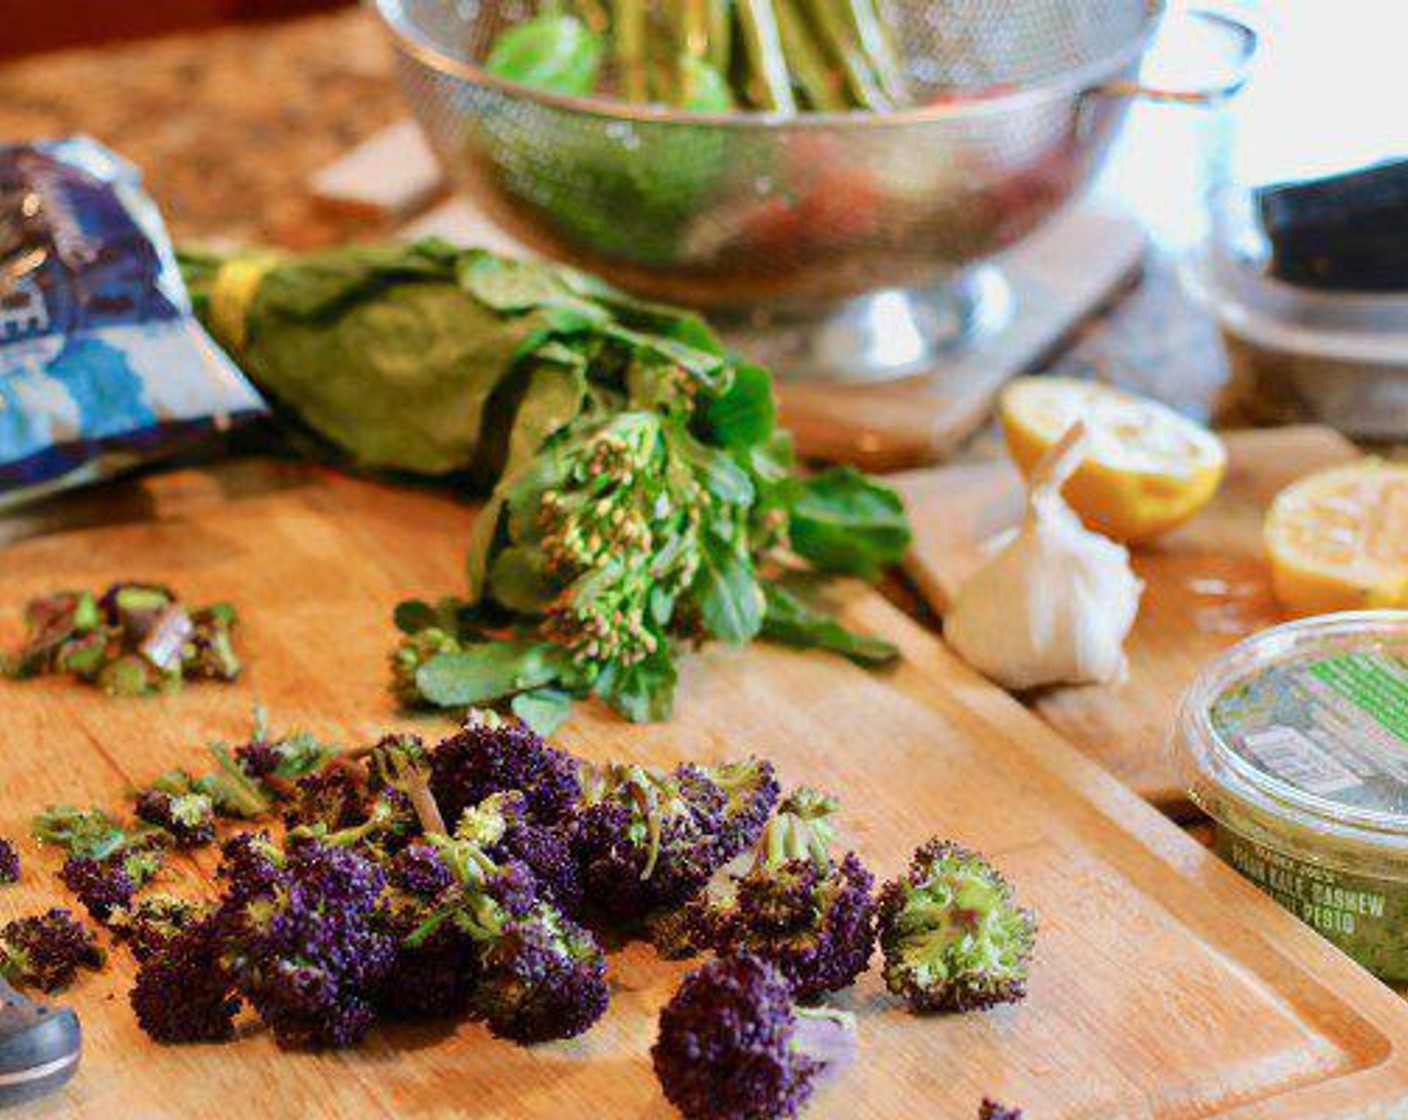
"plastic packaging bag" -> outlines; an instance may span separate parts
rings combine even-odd
[[[0,145],[0,509],[60,488],[103,477],[265,412],[261,397],[195,320],[160,217],[131,166],[93,140],[81,137],[52,143]]]

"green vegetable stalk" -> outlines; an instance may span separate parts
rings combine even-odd
[[[867,666],[892,660],[896,651],[884,641],[852,633],[799,594],[803,570],[873,576],[904,553],[910,533],[898,499],[888,488],[849,468],[801,478],[786,434],[777,428],[770,375],[729,355],[703,321],[686,312],[637,300],[575,271],[427,241],[412,245],[351,248],[282,259],[186,255],[183,260],[198,312],[260,386],[319,437],[359,465],[432,475],[464,473],[488,496],[470,542],[465,597],[403,604],[395,618],[405,637],[391,659],[394,689],[405,703],[454,707],[501,703],[539,728],[560,722],[574,699],[594,693],[631,720],[662,720],[671,712],[681,645],[705,638],[743,645],[759,637],[837,652]]]

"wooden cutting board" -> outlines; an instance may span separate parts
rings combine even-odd
[[[888,998],[874,970],[838,1002],[859,1013],[863,1057],[807,1114],[819,1118],[923,1117],[969,1120],[983,1093],[1027,1106],[1031,1120],[1371,1117],[1408,1105],[1408,1005],[1251,887],[1008,696],[972,674],[937,641],[866,588],[849,584],[837,593],[851,624],[894,638],[904,657],[895,671],[875,675],[823,655],[762,646],[745,652],[716,648],[686,659],[676,720],[637,728],[587,708],[564,729],[564,744],[586,756],[657,762],[763,752],[776,760],[786,783],[807,781],[844,795],[843,829],[880,875],[895,874],[917,842],[937,832],[992,854],[1043,921],[1029,999],[1022,1005],[965,1017],[914,1018]],[[439,735],[446,721],[396,717],[384,691],[390,608],[404,594],[432,595],[456,588],[471,510],[425,492],[393,490],[303,469],[241,467],[217,475],[184,474],[144,482],[115,509],[147,509],[147,519],[29,539],[0,552],[6,608],[54,586],[94,586],[122,576],[168,580],[193,601],[227,596],[242,609],[249,673],[237,686],[200,686],[160,700],[109,700],[63,680],[0,684],[0,834],[23,836],[31,813],[48,801],[116,803],[124,786],[185,761],[203,739],[239,737],[256,699],[267,704],[276,722],[360,742],[396,725]],[[525,1050],[495,1040],[470,1023],[379,1028],[358,1051],[329,1055],[281,1054],[261,1030],[227,1046],[156,1047],[142,1036],[125,1005],[132,970],[124,952],[66,996],[83,1016],[87,1049],[78,1078],[60,1097],[13,1112],[16,1117],[370,1117],[669,1117],[648,1066],[656,1013],[686,968],[636,947],[611,955],[612,1009],[583,1039]],[[47,872],[56,861],[25,846],[28,871],[22,886],[0,892],[0,915],[7,918],[60,898]],[[210,878],[205,853],[171,873],[195,889]]]
[[[1146,584],[1139,617],[1127,645],[1131,671],[1124,685],[1050,689],[1031,696],[1032,707],[1064,735],[1147,800],[1185,820],[1194,813],[1163,742],[1178,698],[1197,671],[1212,657],[1240,638],[1281,620],[1262,555],[1262,521],[1269,502],[1280,489],[1304,474],[1357,457],[1353,445],[1327,427],[1306,426],[1228,434],[1229,473],[1211,505],[1178,531],[1134,552],[1134,567]],[[1005,459],[900,475],[892,479],[904,497],[915,527],[915,542],[906,566],[930,604],[941,615],[957,588],[982,559],[986,542],[1018,522],[1026,492],[1017,470]]]

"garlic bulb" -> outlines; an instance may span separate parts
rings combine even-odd
[[[1123,645],[1137,614],[1143,585],[1132,573],[1126,548],[1087,529],[1063,499],[1061,488],[1082,460],[1088,436],[1078,421],[1034,468],[1024,523],[962,586],[944,620],[946,641],[968,662],[995,682],[1014,690],[1058,683],[1110,683],[1122,680],[1128,670]]]

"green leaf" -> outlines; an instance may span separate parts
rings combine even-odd
[[[474,644],[456,652],[442,653],[431,658],[416,671],[416,684],[425,701],[441,707],[458,707],[479,704],[546,686],[557,679],[564,654],[559,646],[523,639]]]
[[[815,609],[787,590],[776,584],[764,583],[763,589],[766,600],[766,614],[761,633],[765,639],[794,647],[824,649],[841,655],[864,667],[877,667],[893,662],[899,655],[898,649],[889,641],[849,630],[834,618]]]
[[[692,589],[698,603],[702,621],[707,631],[720,640],[736,645],[743,645],[755,638],[761,630],[764,614],[764,601],[751,560],[739,554],[715,534],[706,535],[699,571]]]
[[[754,499],[755,491],[748,473],[724,450],[701,443],[680,426],[675,423],[667,428],[667,437],[678,457],[692,468],[708,491],[721,500],[735,505],[750,505]]]
[[[466,291],[481,303],[496,312],[513,314],[545,309],[567,312],[572,317],[558,324],[559,329],[576,330],[592,324],[607,328],[612,320],[608,310],[578,296],[566,283],[556,268],[541,262],[501,258],[485,253],[473,253],[466,256],[458,271],[459,281]]]
[[[505,498],[501,489],[496,491],[485,503],[473,522],[466,558],[466,573],[469,591],[468,599],[472,604],[483,598],[486,588],[490,552],[497,537]]]
[[[498,553],[493,562],[489,576],[488,595],[497,602],[513,611],[533,616],[540,616],[557,595],[559,589],[545,568],[543,555],[537,548],[529,546],[511,546]]]
[[[568,96],[582,96],[590,93],[596,85],[600,71],[603,48],[601,40],[581,21],[574,16],[547,14],[509,27],[495,39],[485,66],[493,74],[538,89]]]
[[[573,701],[571,694],[560,690],[545,688],[519,694],[512,699],[510,706],[513,713],[539,735],[545,737],[552,735],[570,715]]]
[[[598,677],[593,687],[595,692],[620,715],[634,723],[657,722],[668,719],[673,712],[674,696],[678,678],[672,650],[663,641],[657,652],[645,660],[629,667],[616,663],[609,664]]]
[[[580,413],[585,397],[587,385],[584,359],[578,357],[574,365],[554,361],[537,365],[530,374],[527,388],[515,414],[502,475],[506,477],[513,475],[533,458],[551,436],[571,422]]]
[[[771,376],[761,367],[746,364],[736,367],[731,387],[721,396],[704,401],[700,416],[708,442],[738,451],[765,445],[773,433],[776,420],[776,403],[773,395]]]
[[[883,568],[900,560],[909,546],[912,534],[901,500],[891,488],[850,467],[835,468],[806,479],[795,480],[791,503],[791,543],[794,551],[820,571],[857,575],[874,580]]]

